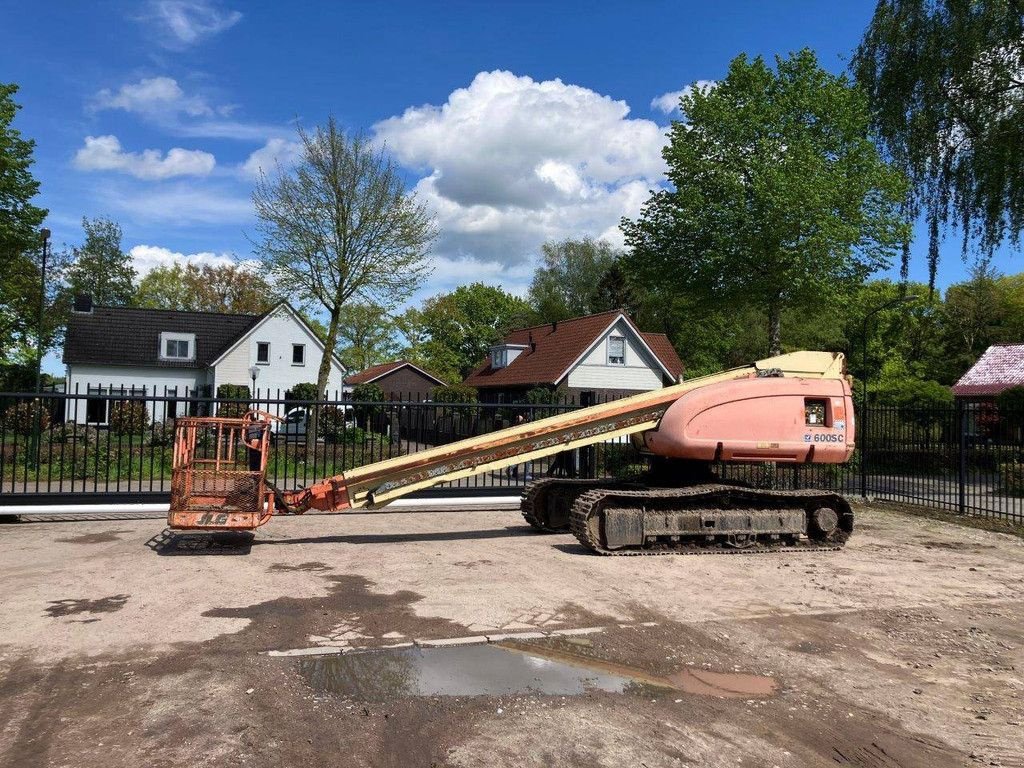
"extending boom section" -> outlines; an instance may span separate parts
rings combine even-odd
[[[843,355],[826,352],[796,352],[762,360],[753,364],[619,400],[542,419],[538,421],[358,468],[295,492],[279,494],[278,502],[287,512],[300,513],[307,509],[334,510],[352,509],[385,503],[407,494],[445,482],[506,467],[615,438],[654,429],[671,405],[686,393],[715,383],[771,375],[809,379],[843,379],[845,366]]]

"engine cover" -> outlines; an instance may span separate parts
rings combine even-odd
[[[844,379],[825,379],[773,377],[753,378],[711,384],[684,394],[669,407],[656,429],[645,433],[645,444],[650,451],[660,456],[700,460],[843,463],[850,458],[855,448],[853,401],[849,383]]]

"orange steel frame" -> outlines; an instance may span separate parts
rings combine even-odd
[[[275,512],[274,490],[268,487],[265,475],[270,439],[270,420],[278,418],[266,412],[251,411],[240,418],[210,417],[180,417],[175,420],[175,436],[173,452],[171,500],[168,521],[171,528],[182,530],[238,529],[250,530],[265,524]],[[240,450],[251,449],[259,452],[259,469],[250,468],[247,459],[240,469]],[[207,435],[213,438],[215,447],[211,455],[201,455],[200,439]]]

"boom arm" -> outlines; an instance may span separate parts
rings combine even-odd
[[[615,401],[550,417],[497,432],[357,468],[294,492],[278,492],[277,501],[287,512],[300,513],[308,509],[331,510],[353,509],[386,503],[405,495],[440,483],[506,467],[615,438],[654,429],[670,406],[685,393],[716,383],[756,377],[770,371],[779,371],[781,375],[811,379],[842,379],[845,374],[845,357],[839,353],[804,351],[768,358],[752,364]]]

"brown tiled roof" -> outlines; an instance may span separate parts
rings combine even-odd
[[[194,312],[95,306],[90,314],[74,312],[69,316],[65,340],[63,361],[69,364],[96,364],[177,368],[206,368],[265,316],[206,312]],[[196,336],[195,359],[190,361],[168,361],[159,359],[160,332],[190,333]]]
[[[979,359],[959,380],[952,388],[954,395],[962,397],[997,395],[1008,388],[1016,386],[1024,386],[1024,343],[991,345]]]
[[[630,318],[618,309],[606,312],[515,330],[504,338],[503,343],[527,347],[508,366],[493,370],[489,357],[465,379],[465,383],[477,388],[558,384],[570,365],[586,351],[620,314],[648,345],[673,377],[677,377],[683,372],[683,365],[665,334],[641,333]]]
[[[350,375],[345,378],[345,383],[354,385],[371,382],[384,376],[405,366],[410,366],[424,375],[434,380],[440,385],[445,384],[442,380],[425,370],[417,366],[406,360],[399,360],[372,366],[360,372]]]

